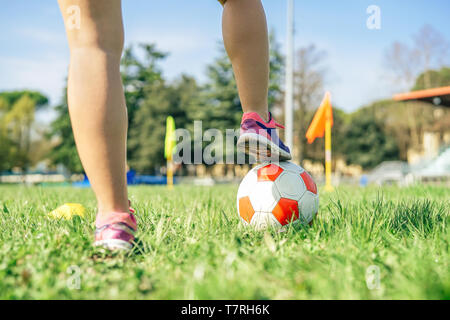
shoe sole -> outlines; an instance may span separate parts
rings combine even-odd
[[[268,139],[258,134],[254,133],[243,133],[239,138],[237,144],[238,150],[243,150],[246,154],[254,157],[260,161],[287,161],[292,159],[291,154],[286,152],[274,143]]]
[[[106,240],[102,240],[94,242],[94,247],[102,247],[109,250],[114,251],[120,250],[127,251],[131,250],[133,246],[129,243],[123,240],[117,239],[104,239]]]

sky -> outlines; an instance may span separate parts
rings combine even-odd
[[[312,44],[327,53],[324,63],[327,73],[325,89],[332,93],[333,104],[347,111],[352,111],[377,99],[387,98],[400,89],[386,79],[387,70],[384,61],[386,49],[396,40],[412,45],[412,37],[424,24],[429,24],[450,42],[450,0],[340,0],[295,0],[295,45],[297,49]],[[22,89],[38,90],[49,96],[51,105],[57,104],[62,97],[69,59],[69,55],[63,23],[56,0],[0,0],[0,91]],[[221,20],[222,8],[216,0],[123,0],[123,9],[126,45],[154,42],[160,50],[171,53],[162,65],[166,78],[173,79],[183,73],[192,75],[205,82],[206,66],[218,56],[221,45]],[[285,50],[287,0],[263,0],[270,29],[274,31],[283,51]],[[367,29],[366,22],[370,15],[366,11],[370,5],[379,6],[381,15],[380,30]],[[49,119],[53,116],[48,112],[40,116]]]

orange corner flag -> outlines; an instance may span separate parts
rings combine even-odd
[[[311,123],[306,133],[306,137],[309,144],[311,144],[316,138],[320,138],[324,136],[327,119],[329,121],[332,128],[333,124],[333,118],[330,94],[331,93],[327,92],[324,97],[319,108],[315,114]]]

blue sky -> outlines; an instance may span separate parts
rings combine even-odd
[[[396,40],[411,43],[413,34],[426,24],[430,25],[450,41],[450,1],[444,0],[340,0],[296,0],[296,48],[313,44],[328,54],[325,62],[328,72],[326,89],[331,91],[334,104],[346,110],[353,110],[376,99],[391,96],[394,92],[402,89],[387,81],[383,58],[387,47]],[[69,56],[63,25],[56,0],[0,0],[2,7],[0,13],[0,91],[27,88],[39,90],[50,96],[52,105],[57,103],[62,94]],[[159,48],[171,54],[162,65],[165,75],[171,79],[182,73],[194,75],[201,81],[205,79],[205,67],[217,56],[221,41],[221,6],[214,0],[122,0],[127,44],[143,42],[156,42]],[[284,49],[286,33],[286,0],[263,0],[270,28],[274,30],[280,43]],[[370,5],[378,5],[381,10],[381,30],[369,30],[366,26],[367,15],[366,8]]]

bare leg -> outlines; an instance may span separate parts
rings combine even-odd
[[[123,47],[123,26],[120,0],[58,0],[65,21],[71,56],[68,84],[68,99],[70,116],[79,155],[97,198],[99,214],[106,214],[112,212],[128,212],[128,201],[126,181],[126,151],[127,113],[120,73],[120,60]]]
[[[267,25],[266,19],[263,7],[260,0],[227,0],[224,6],[223,17],[223,36],[226,50],[231,60],[237,83],[239,94],[244,112],[257,112],[264,120],[268,120],[268,92],[269,70],[269,47]]]

